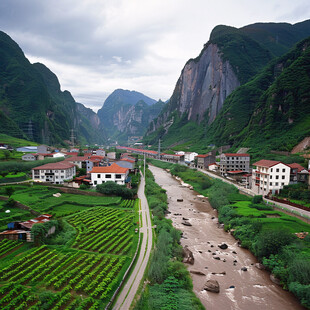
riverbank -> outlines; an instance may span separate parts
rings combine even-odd
[[[195,260],[194,264],[188,266],[189,271],[198,271],[206,275],[199,275],[191,273],[194,287],[194,291],[196,295],[207,309],[304,309],[292,294],[283,290],[281,287],[275,284],[270,280],[268,272],[254,267],[258,260],[247,250],[239,247],[237,242],[234,237],[227,233],[221,228],[218,227],[217,220],[217,211],[212,208],[206,198],[200,201],[196,194],[190,189],[185,187],[181,187],[179,182],[172,178],[170,174],[159,168],[151,166],[150,168],[155,177],[156,182],[167,191],[169,211],[171,212],[168,216],[173,222],[174,226],[183,232],[183,237],[181,241],[182,246],[188,246],[193,253]],[[202,289],[205,283],[209,279],[214,279],[218,281],[220,285],[220,294],[208,292]],[[222,250],[217,246],[225,242],[229,248]],[[182,224],[184,217],[193,226],[186,226]],[[245,272],[241,270],[244,266],[247,270]],[[183,199],[183,201],[177,201],[177,199]]]

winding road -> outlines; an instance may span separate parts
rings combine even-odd
[[[141,201],[141,208],[139,212],[142,219],[141,223],[140,232],[143,237],[139,256],[135,267],[130,277],[127,282],[124,286],[113,308],[115,310],[126,310],[130,309],[130,307],[136,294],[145,271],[150,255],[152,249],[153,237],[152,228],[152,224],[150,216],[149,208],[146,197],[144,192],[145,186],[145,178],[141,175],[141,180],[138,192],[138,196]]]

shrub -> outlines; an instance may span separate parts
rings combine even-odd
[[[270,229],[266,230],[263,230],[258,236],[258,238],[254,248],[256,256],[257,255],[261,260],[264,256],[268,258],[271,254],[275,254],[279,253],[282,247],[288,245],[293,242],[294,238],[296,237],[289,232],[290,231],[284,230],[275,230]]]
[[[310,284],[306,285],[301,284],[297,282],[291,282],[289,285],[289,290],[295,295],[296,295],[301,302],[301,304],[307,307],[308,308],[310,308]]]
[[[261,204],[259,203],[263,202],[263,200],[262,195],[255,195],[252,199],[252,203],[255,204]]]
[[[113,195],[120,196],[125,199],[132,199],[133,197],[133,192],[129,189],[127,188],[123,185],[116,184],[115,182],[110,181],[99,185],[97,185],[96,190],[98,192],[107,195]]]
[[[310,283],[310,268],[309,261],[308,261],[305,259],[298,259],[293,262],[292,263],[289,269],[289,281],[292,282],[298,282],[302,284],[306,285]]]

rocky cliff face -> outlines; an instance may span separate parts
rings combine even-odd
[[[217,46],[213,44],[209,44],[202,53],[198,60],[190,60],[185,66],[179,81],[180,85],[179,103],[178,110],[179,112],[188,114],[188,120],[192,120],[200,122],[205,116],[208,117],[209,123],[213,121],[223,105],[224,101],[229,94],[240,85],[240,83],[231,66],[227,60],[226,61],[221,58],[220,52]],[[207,110],[207,115],[204,114]]]
[[[220,111],[227,96],[241,84],[228,60],[223,60],[220,51],[216,44],[207,44],[198,58],[189,60],[182,71],[182,72],[170,101],[157,119],[151,122],[149,129],[149,133],[154,131],[161,126],[167,129],[172,120],[171,115],[174,111],[180,114],[187,113],[187,119],[200,123],[203,119],[207,118],[209,124],[212,123]]]
[[[128,136],[141,136],[145,133],[150,121],[156,118],[164,105],[164,103],[160,101],[158,102],[138,92],[119,89],[113,92],[106,100],[102,108],[98,112],[98,116],[106,131],[109,137],[117,140],[121,143],[127,141]]]

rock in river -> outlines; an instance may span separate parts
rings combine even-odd
[[[192,251],[191,252],[186,245],[183,249],[183,261],[184,263],[188,263],[193,265],[194,263],[194,257]]]
[[[182,224],[186,226],[192,226],[192,224],[187,221],[183,221]]]
[[[220,248],[224,250],[228,248],[228,245],[225,243],[222,244],[217,246]]]
[[[207,280],[204,286],[204,290],[206,290],[212,292],[219,293],[220,289],[220,287],[218,281],[214,280],[210,279],[212,280]]]

